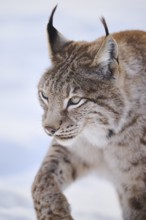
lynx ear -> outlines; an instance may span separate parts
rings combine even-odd
[[[105,69],[104,74],[106,74],[106,70],[109,75],[109,73],[108,68],[113,66],[112,65],[116,60],[116,64],[118,64],[118,46],[116,42],[113,38],[109,33],[108,28],[106,22],[104,18],[101,18],[102,23],[105,29],[106,36],[97,53],[94,58],[93,62],[91,66],[93,67],[100,66],[104,69]]]
[[[108,35],[102,44],[100,48],[95,56],[93,63],[93,66],[100,64],[103,66],[110,64],[114,59],[118,61],[118,47],[116,42],[112,37],[110,34],[109,37]]]
[[[53,25],[53,17],[57,7],[57,5],[56,5],[51,14],[49,21],[47,25],[47,32],[48,36],[49,44],[51,55],[52,56],[53,56],[65,45],[69,42],[68,40],[63,37],[61,33],[59,33],[59,32]]]

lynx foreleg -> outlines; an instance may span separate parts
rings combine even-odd
[[[44,160],[42,165],[34,181],[32,188],[32,192],[34,203],[35,208],[38,220],[72,220],[70,212],[70,208],[66,198],[61,191],[65,188],[77,178],[85,174],[89,169],[90,171],[90,166],[84,163],[78,158],[74,155],[70,153],[67,149],[61,146],[57,145],[53,145],[50,149],[47,155]]]

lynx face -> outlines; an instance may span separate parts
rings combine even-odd
[[[40,103],[44,110],[43,121],[43,126],[47,134],[55,137],[60,142],[64,144],[69,143],[83,136],[90,140],[91,143],[101,146],[106,144],[110,136],[115,133],[117,128],[119,125],[124,113],[124,99],[118,87],[118,82],[119,68],[117,58],[117,47],[116,43],[110,35],[105,38],[102,38],[97,41],[92,43],[82,42],[74,42],[65,40],[49,22],[48,27],[48,32],[51,51],[51,56],[53,65],[42,77],[39,83],[38,90]]]

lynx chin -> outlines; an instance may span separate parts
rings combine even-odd
[[[44,73],[39,82],[38,89],[38,95],[40,103],[44,111],[42,122],[45,131],[48,135],[53,137],[51,145],[47,154],[45,157],[32,185],[32,192],[37,218],[39,220],[73,220],[68,202],[62,191],[72,183],[72,182],[86,175],[92,171],[100,172],[107,179],[112,182],[118,194],[123,216],[123,220],[146,220],[146,32],[134,30],[121,32],[110,34],[105,19],[101,17],[101,21],[105,30],[105,35],[92,42],[77,42],[66,39],[53,25],[53,17],[56,7],[55,7],[51,14],[47,28],[50,56],[53,65]]]

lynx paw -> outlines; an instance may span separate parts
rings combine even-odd
[[[48,176],[46,180],[46,181],[41,178],[40,180],[38,179],[34,182],[32,190],[34,202],[35,209],[37,214],[38,220],[73,220],[73,219],[70,214],[70,208],[66,198],[62,193],[59,188],[57,184],[53,175],[49,176],[51,177]]]

